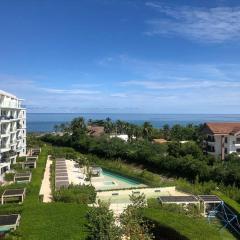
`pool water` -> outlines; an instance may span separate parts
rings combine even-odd
[[[123,176],[115,173],[109,172],[111,171],[103,170],[102,173],[103,176],[111,177],[117,180],[121,181],[130,185],[135,186],[142,184],[142,183],[137,181]],[[115,184],[114,181],[113,183]]]

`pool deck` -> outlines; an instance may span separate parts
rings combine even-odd
[[[178,191],[173,185],[173,187],[169,187],[149,188],[139,188],[128,190],[130,189],[120,190],[115,190],[99,192],[97,194],[97,200],[99,199],[103,201],[109,201],[110,203],[110,209],[114,211],[115,216],[119,216],[130,203],[129,195],[134,194],[141,194],[143,193],[146,197],[146,199],[152,198],[156,198],[160,196],[188,196],[189,194]]]
[[[70,185],[71,184],[77,185],[81,185],[86,184],[84,180],[86,177],[86,175],[84,173],[84,169],[82,168],[76,167],[76,162],[72,160],[65,160],[67,169],[68,177]]]

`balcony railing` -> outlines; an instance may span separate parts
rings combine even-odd
[[[206,148],[207,152],[215,152],[215,149],[213,148],[207,148],[207,150]]]
[[[0,120],[10,120],[14,119],[14,116],[6,116],[2,115],[4,116],[0,116]]]
[[[2,149],[6,149],[10,148],[10,145],[8,144],[1,144],[0,147]]]
[[[1,132],[2,136],[3,135],[8,133],[7,129],[2,129]]]

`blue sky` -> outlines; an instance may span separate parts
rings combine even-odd
[[[141,113],[240,113],[240,2],[228,0],[170,0],[153,1],[131,0],[68,0],[47,1],[27,0],[23,1],[15,0],[5,0],[0,2],[0,89],[11,92],[24,99],[29,112],[124,112]]]

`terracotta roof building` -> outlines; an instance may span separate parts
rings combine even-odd
[[[205,123],[203,128],[203,132],[206,136],[204,143],[204,145],[206,153],[216,156],[220,156],[223,161],[225,157],[225,156],[232,153],[236,152],[236,153],[240,154],[240,124],[239,122],[233,123],[235,122],[228,122],[222,123],[218,122],[214,123],[212,122],[210,123]]]
[[[87,127],[88,131],[88,134],[95,137],[98,137],[104,134],[105,133],[104,128],[103,126],[96,126],[92,125],[94,126],[89,126]]]

